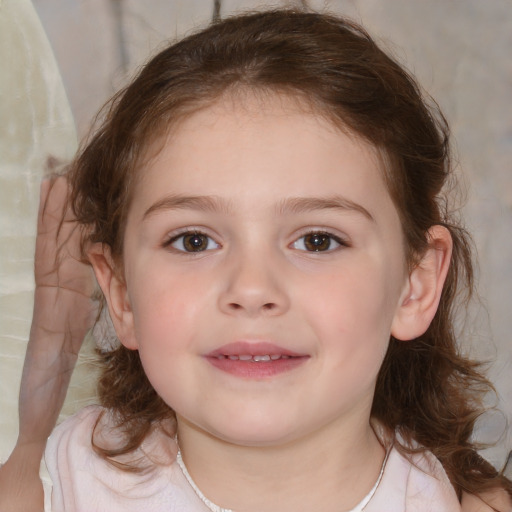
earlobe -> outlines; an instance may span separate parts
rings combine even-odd
[[[98,243],[92,245],[87,254],[96,276],[98,282],[106,299],[110,314],[117,336],[123,345],[130,349],[137,349],[138,345],[134,336],[133,315],[127,292],[126,284],[123,278],[119,276],[109,250],[108,246]]]
[[[429,241],[429,247],[419,262],[410,273],[392,325],[391,334],[397,339],[406,341],[416,338],[424,333],[428,328],[437,310],[450,263],[452,250],[452,240],[449,230],[443,226],[435,225],[430,228],[427,234]]]

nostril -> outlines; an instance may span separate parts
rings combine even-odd
[[[266,303],[261,306],[262,311],[263,310],[268,311],[272,310],[276,308],[276,304],[274,303]],[[237,310],[244,309],[244,308],[241,304],[235,303],[230,303],[229,306],[232,310]]]

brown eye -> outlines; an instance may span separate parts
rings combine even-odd
[[[345,245],[342,240],[328,233],[322,232],[311,232],[301,237],[293,243],[293,248],[296,249],[309,252],[326,252],[331,251],[343,245]]]
[[[193,232],[189,232],[173,238],[168,245],[179,251],[192,253],[215,249],[219,247],[217,243],[211,238],[203,233]]]
[[[194,252],[203,251],[207,249],[208,243],[208,238],[201,234],[191,234],[183,237],[183,245],[186,251],[190,252]]]
[[[328,235],[320,233],[315,233],[313,234],[309,234],[304,237],[304,245],[308,251],[324,251],[329,249],[331,244],[331,239]]]

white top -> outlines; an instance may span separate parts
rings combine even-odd
[[[147,511],[156,512],[208,512],[209,510],[194,490],[175,461],[175,453],[169,447],[169,438],[157,431],[144,441],[142,448],[137,455],[151,458],[154,467],[151,472],[140,474],[129,473],[116,468],[94,453],[91,444],[92,431],[99,414],[103,409],[97,406],[89,406],[57,427],[49,440],[45,457],[53,483],[52,512],[134,512]],[[380,482],[372,498],[365,506],[353,509],[369,512],[460,512],[460,506],[455,493],[439,461],[431,454],[414,455],[410,461],[400,454],[395,448],[391,448]]]

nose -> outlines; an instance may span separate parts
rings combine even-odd
[[[284,275],[277,262],[267,256],[260,254],[251,256],[242,256],[235,262],[229,262],[229,267],[225,275],[226,279],[219,297],[219,308],[226,314],[250,317],[267,316],[274,316],[281,315],[289,309],[289,298],[286,292]]]

